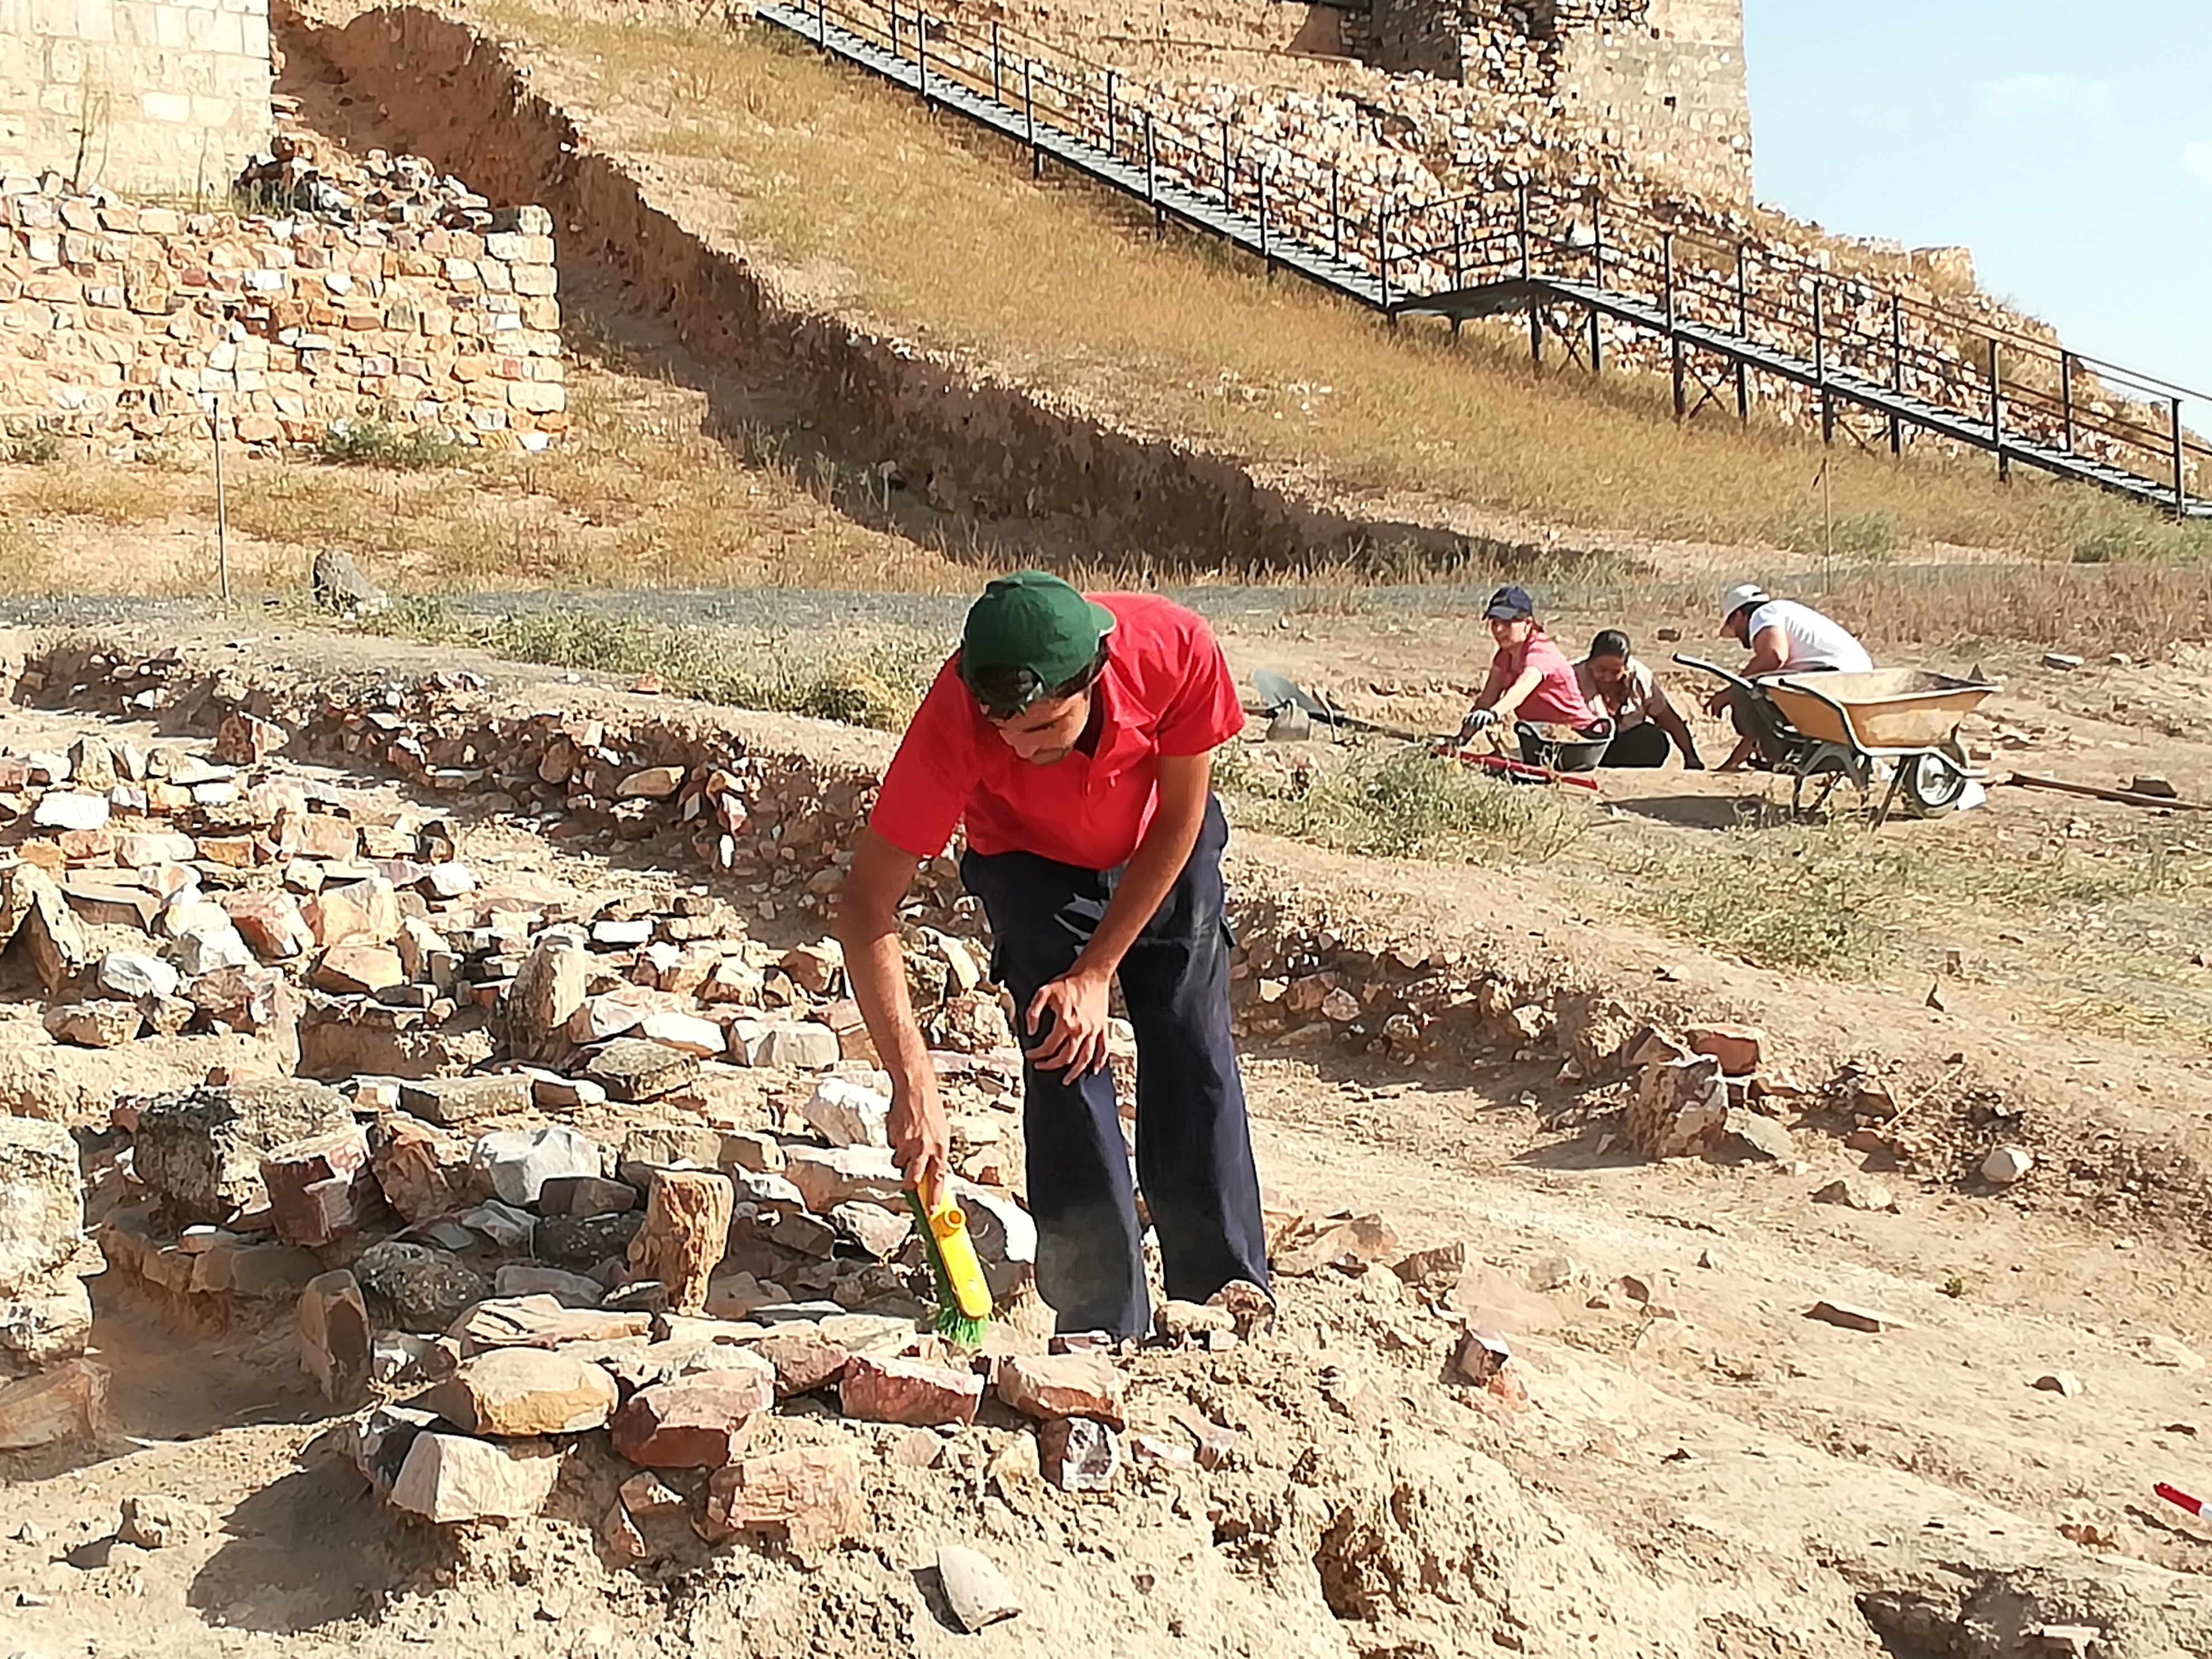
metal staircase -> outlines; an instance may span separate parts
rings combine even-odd
[[[2188,519],[2212,519],[2212,446],[2185,426],[2184,403],[2206,395],[2065,349],[1982,307],[1936,301],[1759,248],[1699,224],[1686,209],[1667,213],[1530,180],[1443,202],[1384,198],[1346,210],[1344,179],[1273,144],[1242,137],[1230,123],[1139,86],[1133,98],[1117,72],[994,24],[981,33],[886,0],[795,0],[758,7],[757,19],[1029,149],[1036,172],[1050,161],[1145,203],[1155,215],[1218,237],[1386,316],[1437,315],[1452,321],[1524,313],[1534,359],[1540,365],[1548,341],[1599,373],[1609,350],[1671,372],[1678,417],[1731,398],[1740,419],[1759,401],[1869,446],[1886,439],[1894,453],[1914,434],[1994,454],[2003,475],[2015,464],[2119,494]]]

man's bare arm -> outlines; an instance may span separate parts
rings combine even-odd
[[[892,1079],[894,1097],[889,1127],[894,1151],[910,1184],[933,1194],[949,1176],[949,1135],[933,1066],[912,1008],[897,923],[897,911],[921,861],[867,828],[861,829],[839,902],[833,929],[844,951],[848,978],[881,1063]]]
[[[1088,945],[1065,975],[1042,987],[1024,1014],[1028,1032],[1034,1036],[1050,1015],[1051,1036],[1034,1057],[1037,1066],[1079,1076],[1098,1069],[1105,1062],[1109,989],[1122,959],[1181,876],[1200,831],[1209,797],[1211,753],[1193,757],[1162,757],[1158,766],[1158,807]]]

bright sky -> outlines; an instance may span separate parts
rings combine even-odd
[[[1982,286],[2057,326],[2070,347],[2212,395],[2212,0],[1746,0],[1758,198],[1836,232],[1972,247]],[[2212,404],[2197,403],[2188,417],[2202,431]]]

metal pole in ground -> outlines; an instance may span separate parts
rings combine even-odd
[[[1590,198],[1592,229],[1593,288],[1601,291],[1604,285],[1604,262],[1601,222],[1601,198],[1594,185]],[[1595,376],[1602,373],[1601,318],[1597,305],[1594,301],[1590,308],[1589,327],[1591,372]]]
[[[1997,458],[2000,481],[2008,482],[2010,476],[2009,459],[2004,446],[2003,402],[2001,376],[2000,344],[1994,337],[1990,342],[1989,367],[1990,386],[1992,439]]]
[[[220,394],[210,394],[210,411],[216,495],[219,592],[222,603],[228,607],[231,598],[227,550],[227,501],[222,455],[221,402]]]
[[[1000,22],[994,20],[991,26],[992,79],[992,95],[994,102],[1003,103],[1001,71],[1002,64]]]

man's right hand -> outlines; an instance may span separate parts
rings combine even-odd
[[[943,1190],[951,1177],[949,1128],[943,1104],[933,1080],[915,1090],[895,1090],[888,1120],[889,1139],[908,1187],[923,1194],[926,1199]]]

